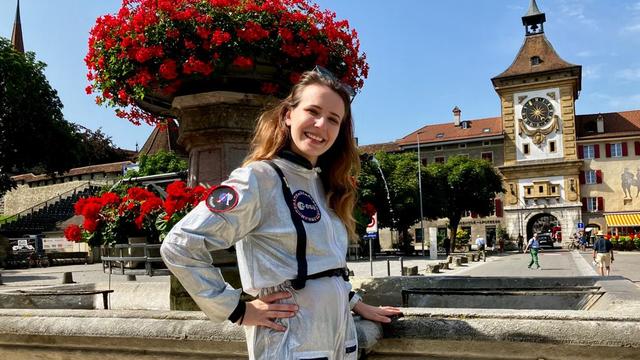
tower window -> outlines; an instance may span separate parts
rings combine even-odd
[[[529,144],[523,144],[523,152],[526,156],[527,155],[530,153]]]
[[[542,63],[542,59],[538,56],[534,56],[530,58],[531,65],[538,65]]]
[[[550,151],[551,152],[556,152],[556,142],[554,141],[550,141],[549,145]]]

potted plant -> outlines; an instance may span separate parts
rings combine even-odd
[[[124,0],[118,14],[101,16],[91,31],[88,52],[85,61],[89,69],[88,78],[92,83],[87,89],[87,93],[97,93],[96,102],[117,108],[117,115],[138,125],[142,121],[155,125],[164,116],[173,116],[170,110],[174,96],[216,90],[222,90],[274,95],[285,95],[301,73],[319,64],[329,69],[346,84],[357,90],[361,88],[368,72],[365,54],[359,54],[359,43],[356,32],[350,28],[348,22],[336,20],[333,12],[323,10],[306,0]]]

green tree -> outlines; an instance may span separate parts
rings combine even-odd
[[[41,169],[46,173],[62,172],[74,166],[78,160],[77,136],[71,124],[64,120],[62,112],[62,104],[55,91],[48,82],[43,72],[46,65],[42,62],[35,60],[35,54],[31,52],[25,54],[15,51],[11,43],[6,38],[0,38],[0,195],[14,186],[10,178],[11,174],[29,171],[33,169]]]
[[[358,179],[359,203],[361,207],[368,203],[373,204],[378,211],[378,223],[380,227],[388,227],[398,231],[402,247],[406,250],[411,250],[410,246],[412,238],[407,230],[420,219],[417,167],[417,157],[415,153],[401,153],[397,154],[378,152],[374,155],[380,165],[379,169],[371,156],[362,156],[361,173]],[[381,168],[388,186],[389,193],[387,198],[387,191],[380,170]]]
[[[139,169],[137,170],[128,171],[125,176],[127,178],[160,174],[166,173],[183,171],[188,169],[188,163],[173,152],[169,152],[162,150],[152,155],[142,155],[139,160]]]
[[[424,212],[426,217],[434,219],[439,218],[448,218],[452,236],[451,247],[455,248],[458,226],[465,211],[470,211],[476,213],[480,216],[487,216],[494,208],[494,200],[497,193],[504,192],[501,176],[497,173],[493,165],[484,160],[472,159],[462,156],[453,156],[444,164],[431,164],[426,167],[427,176],[423,177],[423,192]]]
[[[111,138],[100,130],[92,131],[79,125],[73,124],[73,128],[77,135],[79,148],[78,155],[78,163],[74,166],[85,166],[97,164],[101,164],[113,162],[122,161],[127,158],[127,154],[122,150],[116,147],[112,142]]]

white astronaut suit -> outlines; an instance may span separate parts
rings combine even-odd
[[[357,334],[350,311],[360,298],[350,293],[351,285],[341,276],[321,275],[340,269],[345,269],[348,238],[345,226],[327,204],[318,168],[311,168],[310,163],[288,151],[272,161],[283,172],[292,194],[294,207],[289,208],[283,192],[282,181],[268,162],[260,161],[235,170],[228,179],[176,225],[162,242],[161,254],[168,267],[210,319],[219,323],[228,319],[236,322],[244,312],[244,304],[239,301],[241,290],[232,288],[223,278],[219,270],[211,265],[210,251],[228,248],[235,244],[243,290],[254,297],[281,291],[289,292],[292,296],[279,302],[297,304],[299,309],[294,317],[275,320],[287,328],[282,332],[260,326],[245,326],[250,359],[322,359],[339,360],[357,359]],[[296,256],[301,232],[296,230],[295,221],[303,225],[306,238],[306,254]],[[304,265],[309,276],[302,288],[294,281],[303,270]],[[294,220],[293,215],[302,221]]]

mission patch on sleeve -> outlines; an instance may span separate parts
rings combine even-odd
[[[211,189],[207,197],[206,202],[207,207],[213,212],[224,212],[228,211],[232,209],[237,205],[239,197],[237,191],[233,188],[229,186],[225,185],[220,185]]]

